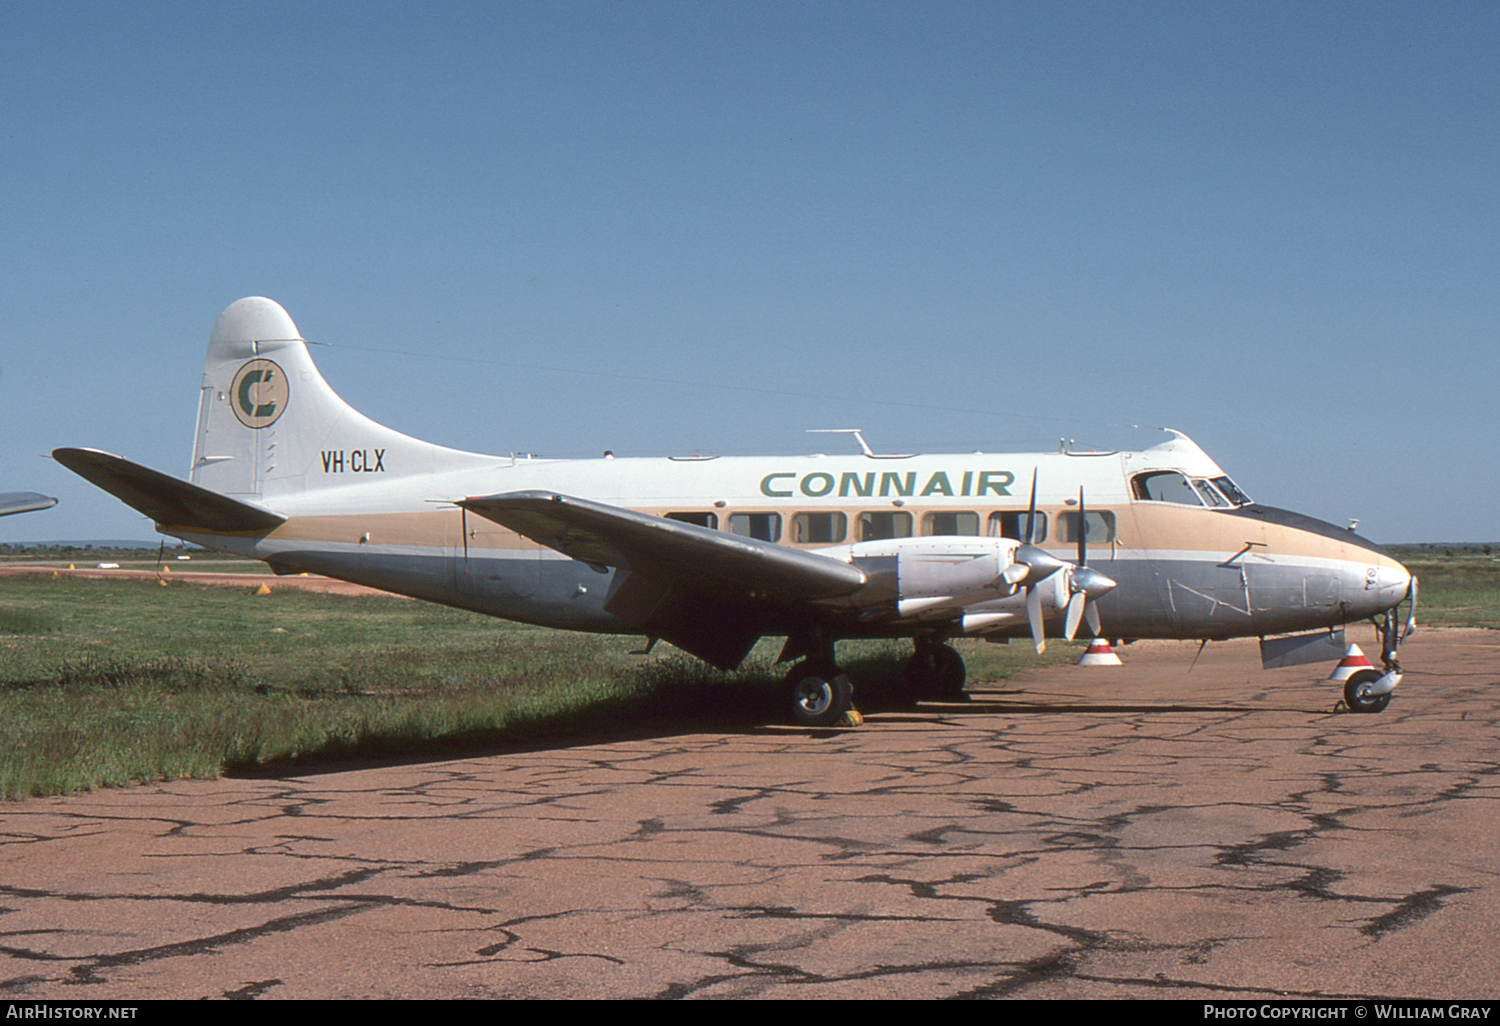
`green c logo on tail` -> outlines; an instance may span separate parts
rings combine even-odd
[[[232,382],[229,396],[232,409],[240,422],[251,429],[259,429],[272,425],[285,409],[290,391],[285,374],[277,364],[267,359],[255,359],[244,364],[237,372]]]

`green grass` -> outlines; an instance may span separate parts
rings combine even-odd
[[[1423,546],[1392,549],[1393,554],[1419,579],[1418,623],[1500,628],[1500,556],[1494,556],[1478,548]]]
[[[153,580],[96,581],[31,575],[0,579],[0,706],[5,742],[0,754],[0,794],[12,798],[164,778],[205,777],[264,766],[495,750],[510,745],[668,731],[741,729],[786,718],[781,669],[772,666],[779,642],[764,641],[740,672],[720,673],[662,644],[650,658],[632,653],[643,645],[639,638],[584,635],[526,627],[420,602],[381,596],[354,597],[285,590],[259,597],[250,583],[244,588],[193,585],[175,576],[167,587]],[[867,712],[893,700],[907,644],[843,643],[839,655]],[[999,646],[960,641],[973,679],[998,679],[1035,660],[1028,645]],[[1051,646],[1046,661],[1072,660],[1067,646]]]

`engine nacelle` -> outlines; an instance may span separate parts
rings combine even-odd
[[[1020,543],[1011,539],[950,536],[936,536],[864,542],[849,546],[848,553],[851,560],[895,558],[897,611],[902,617],[952,615],[969,606],[1014,594],[1017,587],[1002,575],[1015,564],[1015,551]]]

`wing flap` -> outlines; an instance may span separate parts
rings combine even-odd
[[[631,571],[616,573],[605,610],[654,637],[659,637],[723,670],[737,667],[769,626],[765,611],[714,602]]]
[[[221,533],[249,533],[269,531],[285,522],[286,518],[267,509],[219,494],[99,450],[61,447],[51,454],[62,465],[151,519],[163,527],[202,530]]]
[[[543,491],[524,491],[463,499],[458,505],[570,557],[587,562],[627,569],[662,583],[727,602],[760,601],[802,602],[850,595],[865,584],[865,574],[851,564],[823,555],[579,498]]]

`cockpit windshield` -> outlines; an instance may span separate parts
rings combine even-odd
[[[1252,501],[1227,475],[1213,480],[1213,484],[1229,501],[1234,506],[1250,505]]]
[[[1192,484],[1204,501],[1204,504],[1210,507],[1226,507],[1230,505],[1229,501],[1220,494],[1211,483],[1205,479],[1193,479]]]

